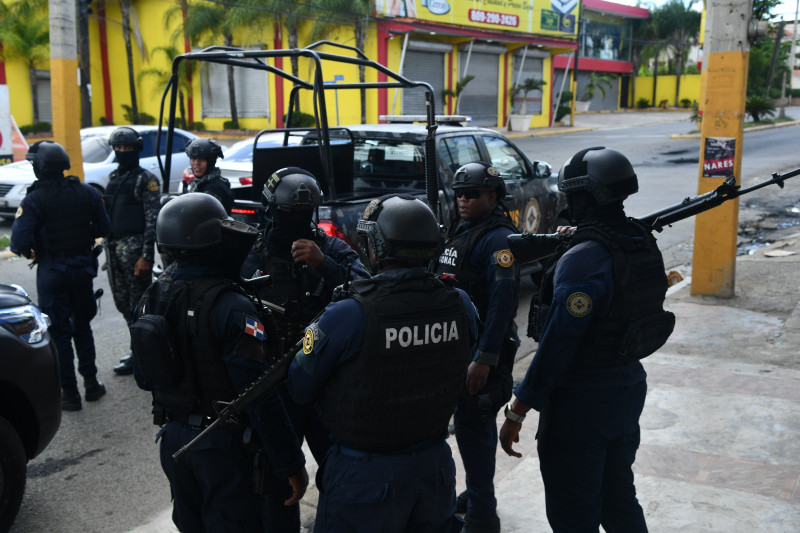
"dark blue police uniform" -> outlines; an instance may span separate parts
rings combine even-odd
[[[476,221],[461,221],[448,243],[437,267],[439,273],[454,273],[459,287],[467,291],[475,303],[483,323],[477,348],[471,360],[491,366],[491,370],[485,388],[474,395],[469,395],[465,388],[456,410],[454,420],[456,437],[467,477],[468,516],[479,521],[495,517],[497,505],[493,483],[497,442],[496,416],[499,409],[510,397],[512,385],[511,373],[517,348],[520,344],[514,321],[518,299],[519,267],[508,249],[506,237],[516,232],[499,209],[486,217]]]
[[[254,492],[251,461],[243,445],[243,434],[246,430],[241,426],[225,426],[212,432],[177,462],[172,458],[173,454],[200,433],[207,420],[190,418],[167,422],[158,434],[162,467],[170,482],[173,498],[173,520],[181,531],[264,531],[265,500]],[[211,310],[209,333],[212,340],[221,345],[224,367],[237,394],[243,392],[265,369],[264,360],[241,356],[242,342],[252,341],[254,330],[246,328],[247,320],[258,322],[256,309],[246,296],[236,291],[227,291],[218,297]],[[248,410],[250,423],[256,431],[277,475],[285,479],[302,468],[305,461],[279,396],[273,392]],[[193,281],[217,275],[213,270],[199,266],[175,268],[171,278],[178,281]]]
[[[297,403],[318,402],[319,410],[335,441],[318,475],[319,499],[315,531],[392,532],[450,532],[455,505],[455,467],[446,438],[448,422],[458,395],[477,326],[474,307],[465,293],[448,288],[420,267],[384,271],[371,279],[353,282],[356,296],[329,304],[320,319],[306,330],[304,346],[289,369],[288,390]]]
[[[72,176],[36,180],[21,203],[12,227],[11,252],[30,258],[33,250],[37,264],[37,288],[40,308],[51,318],[50,332],[58,351],[62,389],[76,389],[77,385],[73,360],[77,351],[78,371],[85,380],[93,381],[97,374],[95,346],[90,323],[97,311],[93,288],[93,279],[97,274],[97,258],[92,254],[94,239],[109,235],[110,221],[97,190]]]
[[[597,241],[585,241],[568,250],[558,262],[553,279],[553,298],[536,353],[524,379],[513,392],[520,401],[541,413],[537,437],[541,472],[546,491],[547,517],[554,531],[596,532],[601,522],[607,531],[647,532],[643,513],[636,499],[632,468],[640,438],[638,420],[644,405],[646,390],[646,373],[639,361],[610,364],[583,357],[583,340],[598,317],[603,316],[609,307],[614,288],[611,252]]]
[[[234,204],[235,199],[228,180],[222,176],[219,168],[215,167],[209,170],[205,175],[199,178],[195,178],[188,183],[186,192],[198,192],[212,195],[220,201],[228,214],[230,214]]]

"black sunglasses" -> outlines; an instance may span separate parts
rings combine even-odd
[[[480,197],[485,191],[477,189],[460,189],[454,191],[456,197],[459,198],[464,197],[467,199],[475,199]]]

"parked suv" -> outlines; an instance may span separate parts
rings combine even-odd
[[[26,292],[20,286],[0,284],[0,383],[0,531],[7,531],[13,522],[22,500],[26,479],[27,462],[41,453],[54,437],[60,425],[61,417],[60,388],[56,350],[47,331],[50,320],[31,301]]]

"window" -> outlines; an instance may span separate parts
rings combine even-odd
[[[81,140],[81,149],[83,161],[85,163],[98,163],[105,162],[113,148],[109,145],[105,136],[94,135]]]
[[[356,189],[378,186],[400,190],[413,190],[424,189],[425,184],[424,165],[424,150],[421,144],[390,139],[356,139],[354,147],[354,174]]]
[[[504,179],[524,179],[527,175],[527,167],[524,159],[513,146],[503,139],[497,137],[487,136],[483,136],[482,138],[489,154],[492,165],[500,171],[501,175]]]
[[[481,160],[480,153],[475,140],[472,136],[461,136],[457,137],[448,137],[441,142],[445,149],[442,153],[443,158],[450,168],[451,172],[455,172],[459,168],[465,164]]]
[[[240,67],[233,67],[237,111],[239,118],[250,117],[269,117],[268,81],[266,72],[255,69]],[[203,64],[202,83],[202,116],[212,118],[230,118],[231,114],[228,87],[228,74],[227,65],[212,63]]]

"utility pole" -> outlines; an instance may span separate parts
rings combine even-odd
[[[53,122],[53,130],[55,141],[62,145],[69,155],[71,164],[69,174],[78,176],[83,182],[83,166],[80,142],[81,107],[77,73],[78,68],[77,55],[76,24],[75,16],[76,12],[75,0],[49,0],[50,61],[51,75],[51,95]]]
[[[704,194],[715,189],[730,175],[735,176],[737,185],[740,181],[744,117],[749,54],[748,30],[752,13],[752,0],[708,0],[707,6],[706,32],[704,42],[704,65],[707,69],[706,83],[701,97],[703,113],[700,153],[698,193]],[[733,200],[717,208],[697,215],[695,225],[691,294],[730,298],[734,296],[736,251],[738,228],[738,200]]]

